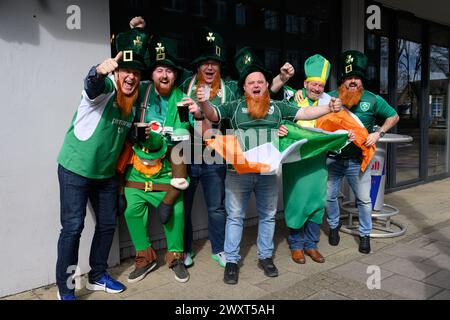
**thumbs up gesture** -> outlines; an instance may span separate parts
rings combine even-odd
[[[329,103],[330,112],[338,112],[340,111],[342,107],[342,103],[341,99],[332,97]]]
[[[97,74],[100,74],[106,76],[110,73],[114,71],[118,68],[118,62],[122,59],[123,55],[123,51],[120,51],[116,56],[115,58],[110,58],[104,61],[96,67]]]

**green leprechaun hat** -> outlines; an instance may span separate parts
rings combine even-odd
[[[147,49],[149,36],[146,34],[142,28],[134,28],[122,33],[119,33],[115,39],[115,44],[117,52],[122,51],[123,53],[123,58],[118,62],[119,68],[128,68],[132,69],[145,70],[146,66],[144,61],[144,57]]]
[[[345,52],[341,56],[341,78],[344,79],[353,76],[357,76],[364,80],[366,77],[366,71],[368,60],[367,56],[359,51],[354,50],[350,50]]]
[[[201,28],[199,32],[196,34],[195,43],[195,48],[197,49],[196,58],[192,62],[193,65],[197,65],[204,61],[208,60],[212,60],[217,61],[220,63],[225,63],[225,48],[224,41],[221,35],[215,32],[207,26]]]
[[[266,79],[269,84],[272,80],[272,74],[269,70],[265,68],[261,61],[250,47],[242,47],[236,54],[234,58],[235,67],[239,74],[238,86],[242,90],[245,80],[248,75],[253,72],[259,72],[263,73]]]
[[[151,40],[148,48],[149,52],[149,66],[150,72],[153,72],[157,65],[161,65],[169,67],[173,69],[178,72],[178,79],[183,69],[179,66],[179,61],[175,53],[176,50],[173,43],[163,38],[158,36],[154,36]]]
[[[314,81],[319,82],[325,85],[329,76],[330,72],[331,65],[329,61],[325,58],[319,54],[315,54],[307,59],[304,64],[304,68],[306,77],[305,81],[310,82]]]
[[[135,153],[140,159],[151,160],[158,159],[163,157],[167,150],[167,145],[166,141],[163,136],[159,133],[150,130],[150,135],[148,139],[144,142],[138,142],[134,144],[133,149]]]

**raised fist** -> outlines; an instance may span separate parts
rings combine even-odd
[[[139,27],[140,28],[145,28],[146,24],[145,20],[140,16],[136,16],[130,20],[129,25],[131,29]]]
[[[295,73],[295,69],[294,68],[290,63],[286,62],[280,69],[280,77],[283,82],[287,82]]]

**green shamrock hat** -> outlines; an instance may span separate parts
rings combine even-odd
[[[242,90],[246,78],[250,73],[255,72],[259,72],[263,73],[267,81],[267,82],[271,83],[272,79],[272,74],[269,70],[265,68],[261,61],[250,47],[243,47],[235,54],[234,61],[235,67],[239,74],[238,86]]]
[[[354,50],[350,50],[345,52],[341,56],[341,79],[345,79],[352,76],[357,76],[364,80],[366,79],[366,71],[368,60],[367,56],[359,51]]]
[[[115,44],[117,52],[122,51],[123,53],[123,58],[118,62],[119,68],[127,68],[141,70],[145,70],[146,66],[144,61],[144,57],[147,49],[149,36],[146,34],[142,28],[134,28],[122,33],[119,33],[115,39]]]
[[[225,63],[225,48],[224,41],[221,35],[215,32],[208,27],[202,27],[196,35],[195,42],[195,46],[197,50],[196,58],[192,61],[192,65],[196,66],[202,62],[208,60],[212,60],[217,61],[220,63]]]
[[[179,79],[183,70],[180,66],[179,61],[175,53],[176,50],[173,43],[162,38],[158,36],[154,36],[151,41],[148,48],[149,52],[149,56],[148,58],[149,64],[149,68],[150,72],[153,72],[157,65],[161,65],[173,68],[178,74]]]
[[[133,149],[136,155],[137,156],[142,159],[151,160],[158,159],[163,157],[167,150],[167,145],[166,141],[163,136],[159,133],[150,130],[150,137],[144,142],[138,142],[134,144]]]
[[[325,85],[329,76],[331,66],[328,60],[319,54],[317,54],[310,57],[305,61],[304,66],[305,73],[307,82],[314,81],[320,82]]]

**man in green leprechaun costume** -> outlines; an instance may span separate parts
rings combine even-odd
[[[86,206],[89,199],[96,217],[96,225],[89,258],[91,270],[88,275],[87,289],[105,291],[109,293],[118,293],[125,289],[124,285],[110,277],[106,270],[108,258],[116,226],[117,212],[117,195],[118,183],[115,170],[116,164],[128,133],[132,125],[136,107],[140,103],[138,89],[141,76],[141,72],[145,70],[144,57],[147,47],[147,36],[140,27],[118,35],[115,42],[118,53],[114,59],[110,58],[91,68],[86,78],[81,100],[58,157],[58,174],[60,189],[61,211],[60,217],[62,227],[58,242],[58,252],[56,270],[56,275],[58,290],[58,298],[62,300],[75,300],[75,293],[69,277],[68,268],[78,263],[78,250],[81,233],[84,227],[84,219],[86,215]]]
[[[323,263],[325,260],[318,250],[318,245],[320,234],[320,228],[325,210],[327,181],[326,158],[326,153],[297,162],[283,164],[283,188],[285,221],[290,230],[288,240],[293,261],[300,264],[305,264],[305,253],[311,257],[314,262]],[[301,108],[327,104],[330,100],[330,96],[324,92],[331,66],[328,60],[317,54],[308,58],[304,64],[305,76],[304,87],[301,91],[301,99],[298,103],[294,100],[295,90],[285,86],[285,99],[292,104]],[[316,120],[301,120],[296,123],[305,127],[315,127]]]

